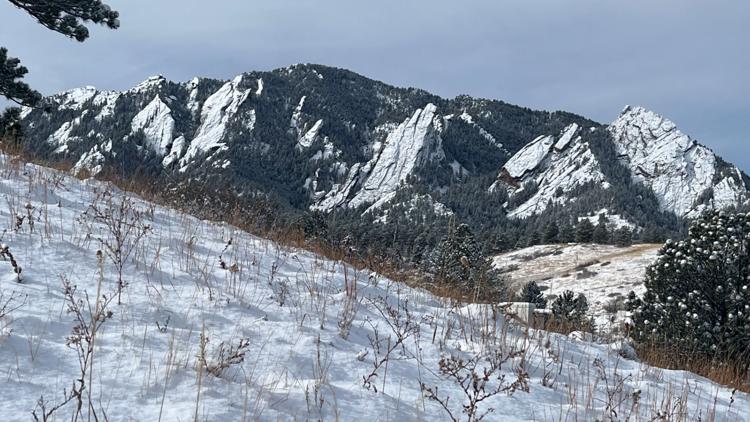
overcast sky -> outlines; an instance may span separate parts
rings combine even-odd
[[[448,98],[460,94],[499,99],[527,107],[575,112],[605,123],[614,119],[625,104],[646,106],[672,119],[684,131],[750,173],[750,2],[741,0],[637,0],[621,1],[583,0],[452,1],[392,0],[366,1],[343,0],[105,0],[121,14],[122,27],[116,31],[94,28],[90,39],[82,45],[45,29],[6,1],[0,0],[0,44],[5,46],[31,70],[27,80],[45,94],[89,84],[101,89],[125,89],[153,74],[162,74],[173,80],[186,80],[199,75],[226,79],[248,70],[267,70],[295,63],[317,63],[346,68],[394,85],[419,87]]]

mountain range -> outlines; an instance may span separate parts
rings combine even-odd
[[[640,107],[628,107],[608,126],[569,112],[538,111],[498,101],[461,96],[448,100],[419,89],[393,87],[346,70],[318,65],[296,65],[267,72],[248,72],[229,80],[197,78],[187,82],[174,82],[157,75],[124,92],[102,91],[87,86],[48,97],[49,111],[22,109],[21,118],[27,152],[45,160],[70,163],[73,173],[146,179],[166,190],[178,190],[185,196],[198,187],[209,192],[220,192],[241,204],[264,198],[286,214],[301,215],[316,211],[328,217],[339,237],[356,232],[367,241],[401,243],[399,254],[413,255],[452,222],[468,223],[489,243],[518,243],[552,221],[575,224],[582,218],[602,214],[610,221],[622,221],[637,233],[649,228],[658,228],[664,236],[684,230],[684,222],[711,208],[744,208],[748,206],[750,177],[683,133],[670,120]]]

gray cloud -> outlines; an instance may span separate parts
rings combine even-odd
[[[726,1],[677,0],[609,2],[598,0],[525,0],[509,1],[383,0],[375,3],[346,0],[203,1],[195,0],[109,0],[110,4],[121,12],[122,28],[114,32],[97,28],[88,42],[80,44],[46,30],[6,2],[0,0],[0,42],[30,68],[29,82],[47,94],[77,86],[94,85],[102,89],[125,89],[153,74],[163,74],[173,80],[187,80],[196,75],[226,78],[245,71],[270,69],[300,62],[312,62],[348,68],[395,85],[420,87],[445,96],[463,94],[499,99],[534,108],[570,110],[603,122],[611,121],[625,104],[637,104],[653,109],[675,121],[685,131],[731,161],[750,171],[750,139],[746,136],[750,112],[750,86],[747,75],[750,68],[750,2]]]

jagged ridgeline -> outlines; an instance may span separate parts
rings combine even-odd
[[[126,92],[99,91],[89,86],[51,96],[52,112],[25,109],[21,114],[25,149],[39,158],[72,164],[75,173],[151,181],[166,192],[182,192],[181,199],[204,205],[212,201],[190,197],[190,192],[220,196],[217,207],[244,206],[262,200],[274,207],[275,218],[292,222],[311,212],[322,213],[328,230],[311,230],[338,242],[347,237],[360,245],[418,261],[446,233],[450,224],[467,223],[488,248],[502,249],[537,241],[548,225],[575,226],[583,218],[604,218],[609,225],[630,228],[638,236],[659,229],[661,237],[680,234],[684,221],[711,207],[741,207],[747,203],[747,176],[677,130],[671,122],[640,108],[627,108],[614,124],[606,126],[570,113],[537,111],[500,102],[463,96],[447,100],[418,89],[397,88],[345,70],[316,65],[297,65],[272,71],[244,73],[229,81],[199,78],[181,84],[154,76]]]

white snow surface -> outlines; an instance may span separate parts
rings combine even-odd
[[[177,161],[185,149],[186,141],[184,136],[180,136],[176,139],[175,139],[170,150],[169,154],[163,158],[162,163],[163,166],[166,167]]]
[[[562,134],[554,146],[556,150],[562,150],[566,148],[578,131],[579,127],[577,124],[573,123],[563,130]]]
[[[381,199],[387,195],[395,193],[398,188],[415,169],[427,162],[444,158],[440,136],[441,126],[440,118],[436,115],[437,107],[433,104],[427,104],[423,109],[419,109],[388,135],[379,153],[369,162],[365,166],[366,178],[361,189],[348,204],[352,209],[361,205],[373,203]]]
[[[290,128],[291,128],[298,132],[300,131],[302,109],[306,100],[306,96],[302,96],[299,102],[294,111],[290,120]]]
[[[81,124],[82,120],[88,112],[86,109],[81,115],[68,122],[63,123],[63,125],[50,135],[46,141],[48,143],[52,145],[56,145],[57,147],[53,152],[57,154],[68,151],[70,142],[74,142],[80,139],[72,135],[72,131]]]
[[[542,162],[549,152],[551,147],[555,142],[554,136],[539,136],[520,150],[505,163],[504,168],[510,176],[516,179],[521,179],[526,173],[535,169]]]
[[[305,148],[309,148],[315,141],[318,137],[318,134],[323,124],[323,119],[316,121],[316,122],[298,141],[297,147],[301,149]]]
[[[588,182],[600,182],[604,185],[605,177],[601,170],[598,162],[586,143],[578,142],[562,152],[554,151],[548,158],[544,170],[531,177],[538,185],[538,192],[529,199],[511,211],[508,215],[513,218],[524,218],[545,211],[550,202],[561,204],[571,200],[567,195],[557,196],[558,189],[565,193]]]
[[[672,212],[679,216],[694,217],[704,211],[704,207],[694,203],[702,194],[714,186],[717,158],[711,150],[693,140],[677,129],[674,123],[655,113],[640,107],[631,107],[627,106],[616,121],[610,125],[609,129],[613,136],[617,150],[626,165],[630,167],[636,180],[652,189],[656,195],[662,209]],[[727,181],[720,188],[719,199],[714,205],[720,208],[730,205],[740,205],[748,200],[746,187]]]
[[[172,116],[171,110],[160,98],[158,93],[151,102],[134,117],[131,123],[131,128],[132,132],[142,130],[147,141],[155,152],[160,156],[167,154],[166,148],[173,142],[175,122]]]
[[[515,381],[519,372],[529,374],[526,387],[481,401],[480,410],[494,410],[485,420],[499,421],[558,420],[561,414],[570,420],[606,419],[613,383],[603,382],[604,377],[621,386],[614,404],[618,415],[633,415],[633,420],[648,420],[663,410],[672,421],[683,408],[691,421],[710,413],[718,420],[735,421],[749,420],[750,397],[686,372],[663,370],[620,357],[616,348],[516,326],[484,305],[456,305],[369,272],[249,235],[227,224],[206,222],[132,197],[152,228],[126,263],[122,304],[110,303],[111,317],[99,323],[81,419],[88,419],[88,387],[97,413],[111,421],[179,421],[198,420],[329,420],[428,421],[449,419],[441,406],[424,395],[419,384],[436,388],[441,398],[450,396],[449,409],[462,418],[463,393],[456,382],[439,373],[439,359],[453,355],[465,360],[493,351],[505,356],[512,351],[527,350],[523,357],[510,358],[495,375],[505,376],[508,383]],[[7,297],[16,291],[22,304],[4,320],[0,348],[1,395],[0,414],[4,420],[28,420],[40,396],[53,407],[80,376],[77,352],[66,344],[76,323],[67,306],[61,280],[65,278],[75,285],[74,298],[96,300],[99,275],[96,252],[108,238],[106,228],[82,214],[106,185],[92,180],[81,181],[52,170],[21,164],[23,172],[6,157],[0,157],[2,195],[17,207],[27,203],[51,218],[38,220],[34,233],[25,225],[15,232],[9,207],[0,208],[0,223],[6,230],[3,240],[23,268],[24,282],[19,284],[8,262],[0,263],[0,290]],[[216,363],[220,344],[236,347],[242,338],[248,340],[244,357],[212,376],[198,362],[202,332],[207,339],[206,352],[208,364]],[[395,321],[412,323],[407,341],[391,352],[386,369],[381,365],[368,390],[362,383],[395,335],[390,328]],[[105,259],[100,294],[111,297],[117,283],[113,266]],[[70,420],[76,404],[70,403],[55,411],[54,420]],[[340,321],[352,316],[347,336],[341,336]],[[237,271],[221,269],[220,257]],[[488,387],[493,389],[499,381],[493,376]],[[601,362],[604,370],[598,373],[594,362]],[[113,190],[116,203],[121,192]]]
[[[323,198],[319,203],[311,205],[309,209],[326,212],[330,211],[345,203],[352,193],[359,180],[360,172],[363,163],[355,163],[350,170],[346,180],[343,184],[335,184],[329,192],[323,192]]]
[[[129,90],[128,92],[142,92],[147,91],[152,88],[160,85],[166,82],[166,78],[162,75],[156,75],[148,77],[148,78]]]
[[[194,138],[190,142],[184,157],[180,160],[181,170],[185,170],[194,157],[213,148],[226,149],[226,145],[221,142],[226,130],[228,122],[237,112],[240,106],[250,95],[251,90],[241,90],[239,86],[244,76],[240,75],[225,84],[216,92],[206,99],[201,110],[201,123]]]
[[[594,225],[598,225],[600,217],[602,214],[606,219],[606,224],[609,230],[622,228],[624,227],[632,230],[637,228],[637,226],[619,214],[611,214],[608,209],[605,208],[593,213],[591,215],[578,217],[578,221],[588,220]]]
[[[100,151],[99,145],[95,145],[91,150],[83,154],[71,170],[74,175],[79,175],[84,170],[88,171],[91,176],[96,176],[102,171],[105,158],[103,154]]]
[[[76,88],[54,95],[53,100],[59,104],[62,109],[80,110],[86,102],[90,100],[96,96],[98,91],[94,86],[87,86],[86,87]]]
[[[106,118],[112,116],[114,113],[114,109],[117,101],[121,95],[119,92],[111,91],[106,91],[97,93],[93,100],[94,105],[98,106],[102,106],[102,108],[98,115],[94,117],[96,121],[100,122]]]
[[[200,104],[197,99],[198,93],[198,87],[200,83],[200,79],[197,77],[186,83],[186,87],[189,91],[188,101],[187,104],[187,108],[195,115],[197,114],[200,108]]]
[[[738,169],[731,165],[729,174],[717,175],[718,159],[712,151],[680,132],[672,122],[654,113],[639,107],[626,107],[618,119],[607,128],[612,135],[616,150],[622,161],[630,170],[634,180],[648,186],[658,199],[662,210],[669,211],[681,217],[695,218],[709,207],[718,209],[747,204],[750,200],[748,190]],[[573,187],[590,182],[598,182],[606,189],[609,185],[594,154],[578,134],[581,128],[576,124],[571,124],[557,136],[540,136],[525,146],[506,163],[497,181],[491,189],[506,188],[511,195],[519,192],[524,183],[531,181],[537,183],[539,190],[533,197],[509,212],[509,216],[523,218],[544,211],[550,202],[560,204],[576,199],[558,195],[558,191],[569,192]],[[698,204],[698,200],[708,195],[707,204]]]
[[[713,191],[713,206],[720,209],[734,206],[740,204],[747,203],[748,199],[747,188],[744,182],[736,182],[743,179],[739,169],[735,168],[735,172],[737,173],[737,179],[728,176],[723,178],[719,183],[714,186]]]
[[[636,245],[624,248],[607,245],[585,244],[557,244],[534,246],[496,256],[493,261],[494,266],[510,277],[513,287],[519,290],[526,282],[535,281],[544,289],[544,296],[558,296],[566,290],[584,294],[589,302],[591,316],[595,318],[596,325],[604,330],[611,328],[612,316],[604,310],[604,306],[617,297],[626,297],[631,290],[640,296],[646,291],[643,284],[646,268],[656,260],[661,245]]]

